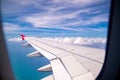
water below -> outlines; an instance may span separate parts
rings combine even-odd
[[[10,60],[14,74],[16,80],[39,80],[53,73],[51,72],[38,72],[37,69],[50,63],[49,62],[45,57],[42,57],[30,58],[26,56],[27,54],[32,52],[36,50],[35,49],[31,47],[26,47],[20,46],[24,43],[26,42],[10,42],[8,41],[7,43],[8,51],[10,59]]]

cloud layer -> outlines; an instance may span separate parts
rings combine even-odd
[[[63,37],[59,38],[61,37],[58,38],[58,37],[54,38],[41,38],[44,40],[45,39],[46,40],[50,40],[63,43],[72,44],[79,45],[92,47],[101,48],[105,48],[106,42],[106,38],[89,38],[75,37],[67,37],[61,38]]]
[[[89,38],[75,37],[56,37],[54,38],[49,37],[45,38],[39,38],[45,40],[49,40],[62,43],[71,44],[77,45],[86,46],[93,47],[100,48],[104,49],[106,44],[106,38]],[[12,39],[8,39],[8,41],[13,42],[20,42],[23,40],[20,38],[10,38]]]
[[[8,41],[13,42],[21,42],[23,40],[20,38],[11,38],[9,39],[8,40]]]

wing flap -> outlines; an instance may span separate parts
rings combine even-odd
[[[73,79],[77,80],[81,80],[79,79],[82,78],[83,75],[83,79],[85,75],[82,74],[86,74],[87,75],[88,74],[91,78],[88,79],[90,80],[94,80],[93,75],[90,73],[89,72],[82,64],[71,55],[69,56],[67,56],[59,59],[55,59],[51,61],[50,60],[52,68],[55,80],[75,80]]]
[[[91,73],[92,71],[93,76],[96,77],[97,77],[102,67],[102,64],[98,63],[98,62],[87,59],[83,57],[80,57],[76,55],[74,55],[75,59],[77,59],[81,64],[82,62],[82,66],[83,64]]]
[[[73,80],[95,80],[91,72],[88,72],[88,73],[80,75],[80,76],[73,78]]]
[[[79,61],[72,56],[70,56],[72,55],[61,58],[62,61],[69,73],[72,77],[78,76],[82,74],[89,72],[88,71]]]
[[[72,78],[66,70],[63,65],[59,59],[55,59],[55,60],[50,61],[52,68],[54,76],[54,79],[57,80],[72,80]]]

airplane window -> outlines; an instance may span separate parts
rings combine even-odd
[[[13,72],[16,80],[39,80],[45,78],[50,75],[52,75],[56,80],[58,77],[56,72],[62,69],[64,71],[59,73],[61,74],[62,73],[73,79],[79,78],[77,79],[79,80],[82,73],[90,73],[91,79],[95,79],[98,75],[101,69],[104,62],[105,51],[107,38],[108,26],[110,10],[110,5],[111,1],[109,0],[74,0],[36,0],[32,1],[28,0],[2,0],[2,6],[1,10],[2,16],[2,21],[4,33],[10,60]],[[79,69],[78,68],[78,67],[83,69],[83,72]],[[51,67],[47,67],[49,66],[49,63]],[[75,61],[75,63],[71,62]]]

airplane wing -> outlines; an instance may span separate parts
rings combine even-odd
[[[99,72],[101,69],[103,63],[104,57],[104,50],[95,48],[84,47],[82,46],[68,44],[56,42],[54,40],[54,42],[50,40],[44,40],[40,38],[32,37],[25,37],[25,40],[33,47],[38,51],[29,54],[26,56],[32,57],[36,56],[40,56],[42,55],[46,57],[50,62],[51,63],[38,69],[38,71],[53,71],[53,75],[48,76],[42,79],[43,80],[95,80],[95,79],[99,73]]]

